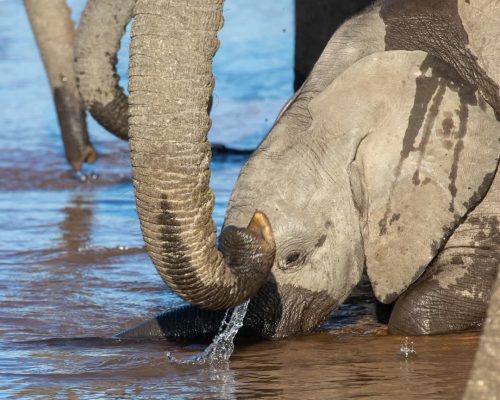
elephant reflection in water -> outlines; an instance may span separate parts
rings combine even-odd
[[[62,210],[65,216],[64,220],[60,224],[61,236],[61,240],[63,248],[69,251],[77,251],[88,247],[91,241],[91,237],[93,214],[93,210],[95,206],[95,202],[87,197],[77,193],[72,196],[71,203]]]

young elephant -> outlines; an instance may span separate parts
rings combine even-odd
[[[386,304],[398,300],[390,325],[393,332],[432,333],[476,327],[482,321],[494,270],[498,265],[498,188],[494,180],[499,156],[499,125],[494,113],[500,111],[498,30],[491,16],[500,15],[498,3],[486,0],[407,1],[387,0],[347,24],[334,35],[307,81],[283,112],[267,138],[242,171],[231,198],[219,252],[215,247],[215,231],[211,216],[214,196],[208,187],[210,152],[205,139],[210,122],[205,112],[213,83],[209,64],[218,45],[215,35],[222,22],[222,0],[182,3],[137,1],[132,35],[130,77],[130,144],[138,211],[147,248],[163,280],[184,299],[203,309],[220,310],[252,297],[245,325],[256,335],[276,338],[312,331],[348,295],[366,266],[377,298]],[[221,314],[189,307],[162,316],[124,335],[158,335],[187,338],[214,331]],[[263,211],[243,230],[256,210]],[[426,50],[422,52],[375,52],[397,50]],[[176,39],[168,42],[157,39],[167,35]],[[470,312],[478,305],[479,313]]]
[[[249,333],[275,338],[309,332],[318,326],[347,296],[360,279],[365,262],[378,300],[385,302],[397,301],[389,326],[393,332],[410,334],[439,333],[476,327],[482,322],[498,264],[498,199],[498,178],[483,201],[472,211],[488,190],[495,174],[499,149],[499,124],[493,112],[478,95],[476,89],[463,82],[457,74],[444,63],[421,52],[397,52],[376,53],[365,58],[348,69],[311,102],[309,108],[312,118],[310,128],[290,136],[275,128],[243,169],[233,193],[227,213],[226,224],[240,226],[251,217],[255,209],[263,210],[272,223],[277,257],[268,282],[251,301],[245,324]],[[176,338],[212,334],[221,314],[197,310],[193,307],[166,314],[124,334],[125,336],[164,335]],[[363,97],[353,91],[353,87],[363,88]],[[427,268],[426,274],[412,285]]]

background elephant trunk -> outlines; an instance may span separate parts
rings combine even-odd
[[[39,47],[51,87],[63,140],[66,157],[75,170],[80,170],[83,162],[93,163],[96,159],[96,153],[90,142],[87,131],[84,109],[77,88],[73,65],[73,52],[74,28],[70,16],[70,11],[64,0],[25,0],[25,5],[36,40]]]
[[[262,213],[256,213],[246,229],[229,227],[222,232],[221,243],[225,255],[215,249],[216,235],[215,225],[211,218],[215,198],[209,187],[211,151],[207,136],[211,123],[207,110],[214,83],[211,68],[212,59],[219,45],[216,35],[222,24],[222,0],[186,0],[173,2],[165,0],[151,1],[139,0],[136,4],[131,43],[129,74],[129,128],[132,167],[137,206],[144,238],[149,254],[162,278],[182,298],[202,308],[221,309],[233,307],[253,295],[266,280],[274,260],[275,247],[269,222]]]
[[[132,16],[135,0],[122,0],[118,2],[113,0],[89,0],[82,15],[75,42],[75,68],[79,90],[85,105],[89,110],[94,118],[106,129],[119,138],[124,140],[128,140],[128,100],[123,90],[119,85],[119,77],[116,70],[117,54],[125,28]]]

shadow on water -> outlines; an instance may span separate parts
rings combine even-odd
[[[93,213],[93,209],[95,206],[95,202],[92,197],[87,200],[79,192],[72,195],[70,205],[62,210],[65,215],[64,220],[59,224],[62,236],[61,238],[62,244],[61,242],[62,247],[70,251],[75,251],[88,247],[91,237],[91,232]]]

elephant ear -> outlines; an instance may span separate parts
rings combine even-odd
[[[420,276],[463,218],[486,194],[496,171],[500,149],[499,140],[500,127],[491,108],[485,103],[474,88],[465,84],[449,66],[421,52],[396,51],[374,54],[361,60],[346,71],[315,100],[316,104],[311,107],[331,135],[342,135],[346,132],[363,131],[353,160],[347,168],[351,178],[352,193],[361,218],[367,270],[376,296],[382,303],[390,303]]]

